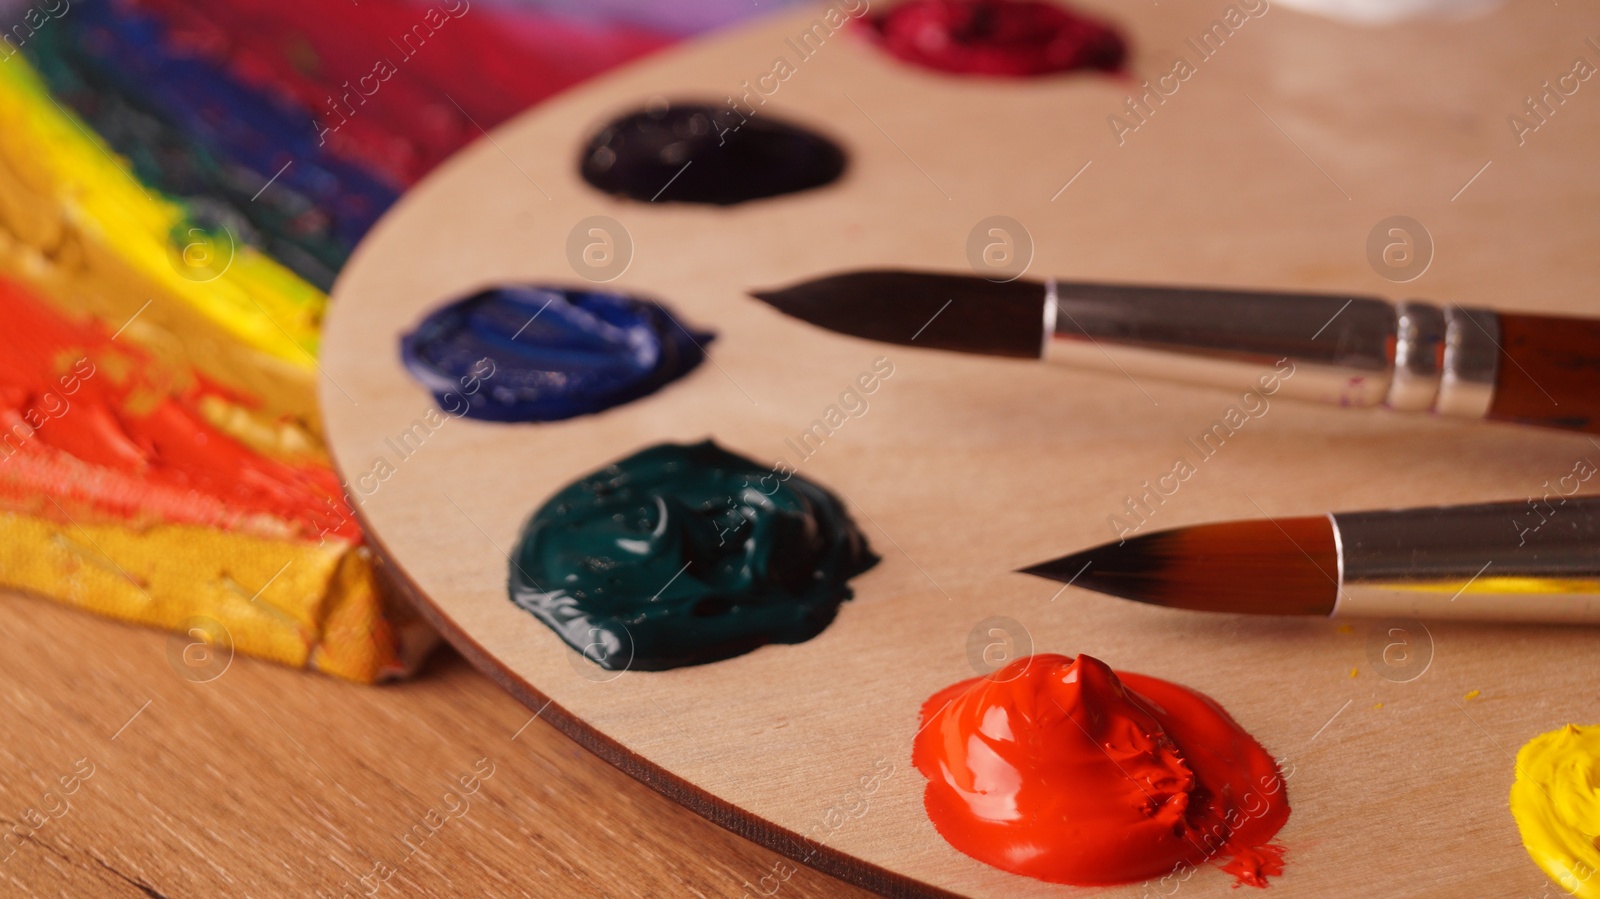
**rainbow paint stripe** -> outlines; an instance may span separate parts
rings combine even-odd
[[[215,622],[239,651],[364,682],[406,672],[435,641],[431,632],[376,591],[370,560],[328,464],[314,392],[319,331],[328,285],[354,245],[399,192],[460,147],[526,106],[598,72],[673,42],[679,35],[574,2],[575,17],[546,7],[535,13],[456,0],[369,0],[347,7],[254,0],[100,0],[27,13],[0,45],[0,311],[20,344],[43,352],[0,368],[0,583],[106,615],[182,631],[196,615]],[[731,5],[718,22],[751,12]]]
[[[0,157],[40,194],[51,199],[56,208],[45,215],[56,216],[87,239],[108,248],[133,271],[174,299],[198,311],[233,340],[301,369],[314,369],[320,322],[327,296],[251,246],[231,245],[195,223],[180,205],[145,189],[123,166],[106,145],[51,97],[39,77],[21,57],[14,57],[0,65]],[[44,217],[37,210],[30,218]]]

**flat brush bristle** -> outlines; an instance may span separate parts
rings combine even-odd
[[[1253,614],[1300,615],[1330,615],[1337,597],[1339,564],[1332,525],[1327,517],[1301,518],[1207,524],[1136,537],[1026,568],[1022,571],[1132,600],[1174,608]]]
[[[842,273],[778,289],[753,291],[751,295],[784,313],[824,328],[860,338],[911,346],[999,356],[1038,358],[1043,350],[1045,287],[1029,280],[997,283],[973,276],[881,270]]]

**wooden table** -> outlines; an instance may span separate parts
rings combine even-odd
[[[0,895],[110,897],[423,895],[446,896],[760,896],[762,876],[786,898],[867,895],[702,820],[590,754],[537,718],[448,649],[441,650],[414,682],[382,687],[361,687],[239,656],[210,683],[193,683],[170,664],[168,635],[94,617],[29,597],[2,595],[0,625],[9,646],[0,656],[0,827],[33,832],[27,839],[0,841]],[[58,778],[93,769],[65,796]]]

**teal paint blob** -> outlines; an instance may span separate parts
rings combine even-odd
[[[662,670],[732,658],[769,643],[800,643],[817,635],[833,621],[840,603],[853,597],[847,581],[880,561],[834,495],[798,475],[781,473],[707,442],[655,445],[592,473],[554,495],[530,518],[511,557],[509,597],[591,661],[609,670]]]

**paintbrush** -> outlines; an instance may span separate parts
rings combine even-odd
[[[1385,405],[1398,410],[1507,421],[1600,433],[1600,320],[1503,312],[1409,301],[1396,305],[1373,297],[1020,280],[998,283],[975,276],[884,270],[843,273],[752,295],[788,314],[824,328],[867,339],[920,347],[1046,361],[1270,393],[1355,407]]]
[[[1600,497],[1567,498],[1558,489],[1545,500],[1351,513],[1205,524],[1138,536],[1024,568],[1023,572],[1146,603],[1174,608],[1252,614],[1479,619],[1494,621],[1600,623]],[[1569,475],[1573,494],[1594,468]]]

